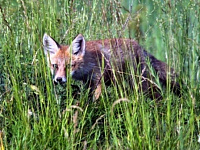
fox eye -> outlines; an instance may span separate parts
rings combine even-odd
[[[58,68],[58,65],[56,64],[52,64],[53,68],[56,69]]]

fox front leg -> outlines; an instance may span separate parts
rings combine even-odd
[[[93,98],[94,101],[98,100],[101,94],[101,84],[98,84],[94,92],[94,100]]]

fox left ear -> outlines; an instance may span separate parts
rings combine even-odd
[[[43,37],[43,41],[44,51],[47,56],[48,53],[48,51],[50,55],[54,54],[60,49],[60,45],[51,37],[45,33]]]
[[[73,40],[72,45],[72,53],[75,55],[79,55],[84,56],[85,54],[85,41],[84,37],[80,34]]]

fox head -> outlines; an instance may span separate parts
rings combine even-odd
[[[51,37],[45,33],[43,37],[43,40],[44,52],[47,59],[48,64],[51,70],[52,75],[54,76],[53,80],[57,83],[65,83],[67,80],[66,75],[66,71],[70,70],[70,74],[73,76],[74,73],[77,68],[82,61],[85,54],[85,41],[84,37],[80,34],[74,39],[71,45],[72,46],[67,46],[61,45],[57,42]]]

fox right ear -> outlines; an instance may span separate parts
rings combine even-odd
[[[75,55],[79,55],[84,56],[85,54],[85,41],[84,37],[80,34],[73,40],[72,45],[72,53]]]
[[[49,51],[49,55],[50,54],[54,54],[60,49],[60,45],[51,37],[45,33],[43,37],[43,44],[45,55],[47,55]]]

